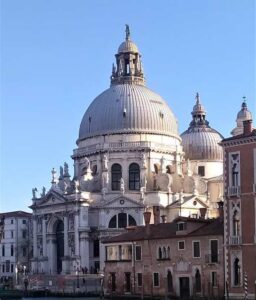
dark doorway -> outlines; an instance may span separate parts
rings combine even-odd
[[[116,289],[116,274],[115,273],[111,273],[111,290],[113,293]]]
[[[131,273],[127,273],[129,272],[125,273],[125,292],[126,292],[130,293],[131,291]]]
[[[59,220],[56,227],[56,237],[57,255],[57,272],[59,275],[62,271],[62,259],[64,255],[64,222]]]
[[[173,283],[172,274],[170,270],[168,270],[167,275],[167,283],[168,291],[169,293],[173,292]]]
[[[180,284],[180,298],[185,299],[189,299],[190,295],[189,281],[189,277],[181,277],[179,278]]]

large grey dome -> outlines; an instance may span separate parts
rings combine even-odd
[[[205,119],[206,113],[203,106],[200,102],[198,92],[196,98],[197,99],[196,104],[193,108],[193,112],[192,113],[193,119],[189,127],[186,131],[181,134],[182,142],[183,149],[185,153],[185,158],[192,160],[223,160],[222,148],[219,144],[223,138],[221,134],[216,131],[209,126],[209,122]]]
[[[143,85],[131,84],[115,84],[98,96],[91,104],[84,115],[80,126],[79,137],[79,141],[90,137],[102,135],[122,133],[146,133],[161,134],[169,136],[174,136],[179,138],[176,118],[164,100],[158,95]]]

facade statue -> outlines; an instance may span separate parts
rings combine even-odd
[[[52,184],[56,184],[57,182],[57,178],[56,173],[57,173],[54,167],[51,172],[52,174]]]
[[[68,165],[65,161],[64,166],[64,177],[69,177],[70,175],[69,174],[69,170]]]
[[[31,199],[36,199],[37,197],[36,196],[37,188],[33,188],[32,190],[32,194],[33,198]]]
[[[120,190],[123,194],[125,190],[125,188],[124,179],[121,177],[120,182]]]
[[[103,156],[103,168],[104,170],[108,170],[108,157],[105,153]]]
[[[61,165],[60,168],[60,177],[58,178],[62,179],[64,175],[63,167]]]
[[[147,161],[146,154],[144,153],[141,154],[142,168],[147,168]]]
[[[43,185],[42,190],[41,197],[45,197],[46,193],[46,189]]]

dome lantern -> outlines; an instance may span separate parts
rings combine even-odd
[[[119,46],[118,51],[116,55],[116,68],[114,64],[112,69],[111,82],[111,86],[117,84],[121,84],[125,83],[132,84],[145,85],[145,80],[141,60],[141,56],[139,53],[138,47],[131,41],[129,25],[126,25],[126,31],[125,41]]]

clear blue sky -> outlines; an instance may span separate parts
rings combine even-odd
[[[85,111],[91,101],[100,93],[108,87],[112,63],[119,44],[124,40],[125,23],[130,25],[132,39],[138,46],[141,52],[148,86],[165,98],[178,119],[180,132],[184,131],[190,122],[195,93],[199,91],[211,126],[227,137],[234,126],[236,115],[241,105],[242,96],[246,95],[249,108],[255,115],[255,0],[160,0],[156,1],[140,0],[121,1],[75,0],[1,0],[1,7],[1,120],[0,211],[27,210],[31,202],[31,189],[36,186],[39,190],[43,185],[50,188],[51,172],[52,167],[58,168],[66,161],[72,166],[71,154],[76,145],[80,122]]]

